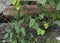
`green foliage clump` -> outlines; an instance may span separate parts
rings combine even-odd
[[[41,1],[37,2],[37,6],[38,6],[42,13],[37,15],[38,14],[32,14],[34,15],[28,14],[29,15],[24,15],[20,12],[19,14],[19,11],[17,15],[18,15],[17,19],[18,18],[17,22],[16,20],[13,20],[11,24],[12,24],[12,30],[14,28],[15,31],[13,32],[8,28],[7,27],[6,32],[7,32],[4,37],[6,39],[12,43],[18,43],[16,42],[21,43],[36,43],[33,41],[37,41],[37,38],[35,37],[31,34],[29,35],[31,35],[29,40],[28,41],[25,39],[26,35],[26,30],[25,32],[26,27],[29,28],[34,29],[32,30],[36,30],[37,35],[39,35],[43,36],[45,33],[47,29],[48,31],[49,26],[52,25],[52,24],[57,26],[60,27],[60,0],[39,0]],[[12,0],[12,4],[15,5],[16,9],[19,10],[20,4],[20,0]],[[13,38],[14,34],[15,35],[17,36],[15,37],[16,39]],[[32,39],[33,38],[36,40],[32,41]],[[51,8],[51,12],[50,10]],[[46,5],[46,6],[45,7],[45,5]],[[10,40],[8,40],[8,39],[9,39]]]

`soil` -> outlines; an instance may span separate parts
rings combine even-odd
[[[59,31],[60,31],[60,28],[57,27],[55,26],[50,26],[46,32],[44,36],[39,36],[39,35],[37,35],[36,31],[32,29],[27,27],[27,26],[25,30],[26,30],[26,39],[28,40],[30,36],[29,34],[32,33],[34,35],[34,37],[36,37],[38,39],[38,42],[37,43],[40,43],[41,42],[41,43],[45,43],[46,38],[49,38],[53,36],[53,37],[59,36],[60,35],[60,32]],[[11,26],[10,23],[9,23],[13,18],[10,17],[9,19],[7,18],[6,14],[8,14],[9,11],[9,15],[11,12],[10,11],[11,11],[11,9],[8,10],[8,12],[5,11],[5,12],[3,12],[3,15],[5,15],[5,16],[2,16],[0,17],[0,40],[4,40],[5,29],[6,29],[6,27],[10,27]],[[40,10],[39,11],[37,10],[38,8],[36,7],[37,9],[33,9],[33,7],[31,8],[33,11],[32,13],[36,12],[37,14],[41,14],[39,13],[40,12]],[[29,13],[26,13],[30,9],[27,5],[26,8],[28,8],[28,10],[26,10],[25,14],[28,14],[31,13],[30,11],[31,11],[31,10],[29,11]],[[22,9],[22,13],[24,10]],[[8,16],[9,17],[9,16],[12,16],[10,15]],[[31,6],[30,6],[31,7]],[[4,19],[3,19],[4,18]],[[10,21],[9,21],[10,20]],[[26,25],[26,24],[25,24]]]
[[[30,37],[29,33],[30,34],[31,32],[34,36],[35,37],[38,39],[38,43],[41,43],[39,42],[44,43],[45,43],[46,38],[50,38],[59,36],[60,34],[59,30],[60,32],[60,28],[58,28],[51,26],[53,27],[49,27],[49,29],[54,29],[51,31],[46,32],[44,36],[40,36],[36,34],[36,31],[27,27],[26,28],[26,37],[27,41]],[[10,23],[0,23],[0,41],[5,39],[3,38],[4,36],[6,27],[10,27],[11,26]]]

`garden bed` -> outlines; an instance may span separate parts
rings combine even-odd
[[[37,38],[37,42],[40,43],[51,43],[49,42],[54,43],[60,43],[60,42],[56,40],[56,37],[60,36],[60,28],[56,28],[56,30],[55,27],[50,27],[50,29],[55,29],[55,30],[49,32],[49,31],[44,34],[46,35],[40,36],[36,35],[36,31],[28,28],[27,26],[26,31],[26,39],[27,41],[30,37],[30,33],[34,35],[33,36]],[[5,41],[4,36],[5,32],[6,33],[5,29],[7,28],[5,27],[10,27],[11,30],[12,25],[11,27],[10,23],[0,23],[0,41],[4,42]],[[15,36],[14,38],[16,38]],[[13,30],[13,29],[12,28],[12,30]]]
[[[11,9],[11,6],[5,10],[4,10],[2,14],[1,12],[0,21],[0,42],[3,43],[8,43],[6,42],[15,43],[60,43],[60,38],[59,40],[60,36],[60,26],[59,28],[60,24],[60,11],[58,10],[56,10],[56,8],[50,5],[49,1],[47,1],[49,2],[44,5],[42,5],[43,3],[38,4],[36,0],[35,5],[33,1],[29,1],[31,2],[29,3],[28,4],[29,0],[28,2],[27,0],[27,4],[23,5],[20,6],[22,7],[18,7],[21,9],[17,10],[19,9],[15,10],[17,9],[13,8],[14,7],[13,5]]]

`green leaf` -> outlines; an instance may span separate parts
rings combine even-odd
[[[45,4],[47,0],[40,0],[39,3],[41,3],[43,6]]]
[[[30,19],[29,26],[30,27],[32,27],[34,25],[35,21],[35,19]]]
[[[11,0],[11,2],[14,6],[16,2],[16,0]]]
[[[39,29],[41,28],[37,29],[37,35],[40,35],[41,33],[41,29]]]
[[[10,31],[10,39],[12,39],[13,35],[12,31],[11,33]]]
[[[50,5],[54,7],[56,6],[55,0],[48,0]]]
[[[21,27],[21,33],[25,36],[26,35],[25,28],[23,27]]]
[[[20,7],[20,0],[17,0],[16,5],[15,3],[15,7],[18,11]]]
[[[60,28],[60,20],[57,20],[53,22],[53,23],[58,25]]]
[[[20,25],[25,21],[23,20],[19,20],[18,23]]]
[[[41,30],[41,35],[44,35],[45,31],[46,30]]]
[[[12,42],[13,34],[14,33],[10,32],[10,42]]]
[[[39,17],[39,19],[43,19],[45,15],[46,14],[40,14]]]
[[[4,36],[4,39],[9,38],[7,37],[9,36],[7,32]]]
[[[50,16],[54,22],[55,18],[56,20],[58,16],[57,15],[59,14],[54,13],[53,12]]]
[[[22,15],[24,14],[20,12],[20,17],[24,16]]]
[[[44,26],[46,30],[49,26],[49,24],[47,23],[42,24],[44,25]]]
[[[11,31],[11,29],[7,27],[5,30],[6,32],[10,33]]]
[[[57,16],[60,20],[60,13],[58,13]]]
[[[41,30],[40,28],[38,29],[37,30],[37,35],[44,35],[45,31],[46,30]]]
[[[23,39],[21,39],[21,43],[25,43],[25,40]]]
[[[31,27],[36,30],[39,28],[39,23],[35,22],[37,23],[33,23],[35,24]]]
[[[17,21],[14,20],[11,24],[12,28],[16,26],[17,25],[18,25]]]
[[[17,41],[15,40],[10,43],[17,43]]]
[[[19,35],[20,31],[20,27],[17,25],[15,25],[15,29],[16,33],[18,33]]]
[[[20,7],[20,0],[11,0],[11,2],[15,7],[18,11]]]
[[[11,10],[16,11],[17,11],[17,9],[15,7]]]
[[[56,8],[56,10],[60,10],[60,2],[59,2]]]

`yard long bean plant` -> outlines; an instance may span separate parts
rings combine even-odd
[[[59,27],[60,27],[60,0],[40,0],[36,2],[38,4],[36,4],[39,9],[40,9],[41,13],[39,14],[27,14],[23,15],[23,13],[19,11],[20,7],[20,0],[11,0],[12,4],[14,5],[18,12],[17,16],[18,15],[19,16],[18,20],[13,20],[11,23],[12,27],[10,28],[12,28],[11,30],[8,26],[7,29],[4,31],[6,31],[6,35],[5,33],[4,37],[8,42],[15,43],[35,43],[36,42],[37,43],[37,38],[31,33],[29,34],[30,36],[28,40],[26,38],[27,34],[26,36],[26,28],[30,29],[35,30],[36,34],[36,37],[38,35],[42,36],[46,33],[46,29],[47,31],[50,25],[55,25]],[[29,31],[28,29],[27,31]]]

